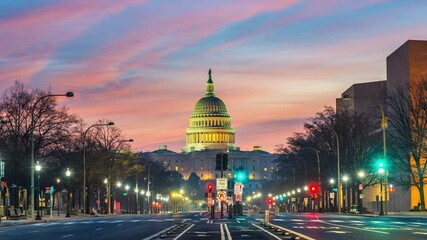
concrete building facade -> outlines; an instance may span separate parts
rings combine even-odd
[[[409,40],[388,56],[386,60],[387,64],[387,80],[354,84],[341,94],[341,98],[336,98],[336,106],[337,112],[346,108],[364,114],[372,118],[372,121],[379,123],[378,127],[381,128],[381,110],[380,105],[383,108],[385,116],[387,116],[387,97],[391,96],[399,88],[408,89],[414,83],[422,79],[427,79],[427,41],[413,40]],[[406,211],[418,205],[420,200],[418,190],[414,188],[396,186],[394,192],[388,191],[388,208],[390,212]],[[379,186],[374,186],[364,190],[364,194],[363,205],[371,211],[376,211],[376,196],[380,194]],[[427,186],[424,191],[427,192]]]

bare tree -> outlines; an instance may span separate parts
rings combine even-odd
[[[78,119],[75,115],[69,114],[67,107],[58,107],[55,98],[44,98],[34,107],[35,102],[42,96],[49,94],[49,92],[38,89],[32,89],[19,82],[15,82],[13,86],[4,92],[0,105],[1,126],[0,131],[0,140],[2,159],[6,165],[6,179],[17,186],[29,187],[30,183],[30,173],[31,133],[34,132],[34,139],[36,158],[40,160],[42,164],[48,167],[52,164],[58,164],[61,160],[61,156],[54,153],[61,149],[67,148],[67,143],[71,142],[73,127],[78,123]],[[12,204],[17,205],[16,199],[12,196]]]
[[[392,161],[396,164],[398,171],[395,173],[396,179],[400,184],[407,186],[413,186],[417,188],[419,193],[421,210],[425,210],[425,197],[424,188],[427,175],[426,171],[427,163],[427,95],[427,79],[425,78],[417,82],[411,83],[411,85],[403,85],[391,93],[388,100],[389,113],[390,137],[393,141],[390,141]]]

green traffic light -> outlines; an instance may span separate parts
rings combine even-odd
[[[237,180],[242,181],[244,181],[246,178],[246,174],[244,172],[241,172],[237,173]]]

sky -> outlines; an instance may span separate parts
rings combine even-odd
[[[168,145],[168,149],[179,152],[185,145],[185,133],[194,105],[204,95],[209,67],[212,71],[216,95],[225,102],[236,132],[236,144],[243,150],[251,150],[256,144],[273,153],[276,145],[283,144],[293,133],[302,131],[303,123],[328,106],[334,106],[336,98],[352,84],[386,79],[386,57],[409,39],[427,40],[427,0],[397,1],[378,0],[350,1],[326,0],[233,0],[60,0],[1,0],[0,5],[0,93],[5,92],[17,80],[32,88],[51,89],[52,93],[75,92],[75,98],[57,99],[60,103],[69,107],[69,111],[83,118],[88,125],[100,119],[112,120],[127,136],[135,140],[131,147],[138,151],[153,151],[160,145]]]

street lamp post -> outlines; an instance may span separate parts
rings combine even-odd
[[[86,136],[88,132],[92,127],[103,126],[110,126],[114,125],[114,122],[110,122],[108,123],[94,124],[88,127],[84,133],[83,136],[83,183],[83,212],[87,214],[89,213],[89,207],[86,203],[86,161]],[[87,206],[87,210],[86,208]]]
[[[388,163],[387,157],[386,138],[386,133],[385,129],[386,129],[388,125],[387,118],[385,117],[384,110],[381,104],[379,104],[381,111],[381,115],[382,117],[381,122],[381,126],[383,134],[383,155],[386,166],[385,165],[384,180],[385,190],[384,188],[385,196],[385,213],[387,216],[388,212],[388,201],[387,197],[388,189],[387,191],[388,185],[388,168],[387,161]]]
[[[126,185],[125,187],[127,198],[127,214],[129,214],[130,207],[129,204],[130,206],[129,197],[129,193],[130,195],[129,190],[130,189],[129,185]]]
[[[73,92],[68,92],[65,94],[50,94],[39,97],[36,101],[32,107],[31,112],[31,217],[34,217],[34,201],[35,195],[34,190],[35,160],[34,132],[35,124],[35,109],[38,103],[42,100],[46,98],[60,96],[71,97],[75,96]]]
[[[60,194],[59,185],[61,181],[60,178],[57,178],[56,181],[58,186],[57,189],[57,208],[58,218],[59,216],[59,212],[60,204],[59,206],[60,202],[59,204]]]
[[[35,169],[37,173],[37,215],[35,219],[36,220],[42,220],[39,209],[40,207],[40,189],[40,178],[41,164],[40,166],[39,162],[38,160],[35,166]]]
[[[335,130],[327,126],[326,127],[334,133],[336,137],[337,147],[337,187],[338,187],[337,191],[338,199],[337,203],[338,213],[341,213],[342,195],[341,186],[340,167],[340,157],[339,144],[339,140],[338,135]]]
[[[70,181],[71,171],[67,167],[66,173],[68,189],[67,190],[67,212],[65,217],[70,217],[70,187],[71,189],[70,185]]]
[[[359,184],[358,189],[359,193],[358,200],[359,213],[363,213],[363,203],[362,199],[363,183],[363,178],[365,177],[365,173],[363,171],[359,171],[358,174],[358,176],[360,180],[360,186]]]
[[[345,184],[345,203],[343,207],[346,209],[349,205],[349,201],[350,202],[348,198],[348,191],[347,186],[348,188],[347,182],[349,179],[347,175],[344,175],[342,181],[343,179],[343,181]]]
[[[382,174],[386,174],[385,173],[385,169],[382,167],[384,166],[380,166],[379,170],[378,168],[378,172],[380,175],[380,211],[379,215],[384,215],[383,202],[383,177],[386,178],[384,177],[386,176]]]
[[[144,214],[144,197],[145,191],[143,190],[142,189],[140,193],[142,197],[141,198],[141,212],[140,210],[141,214]]]

